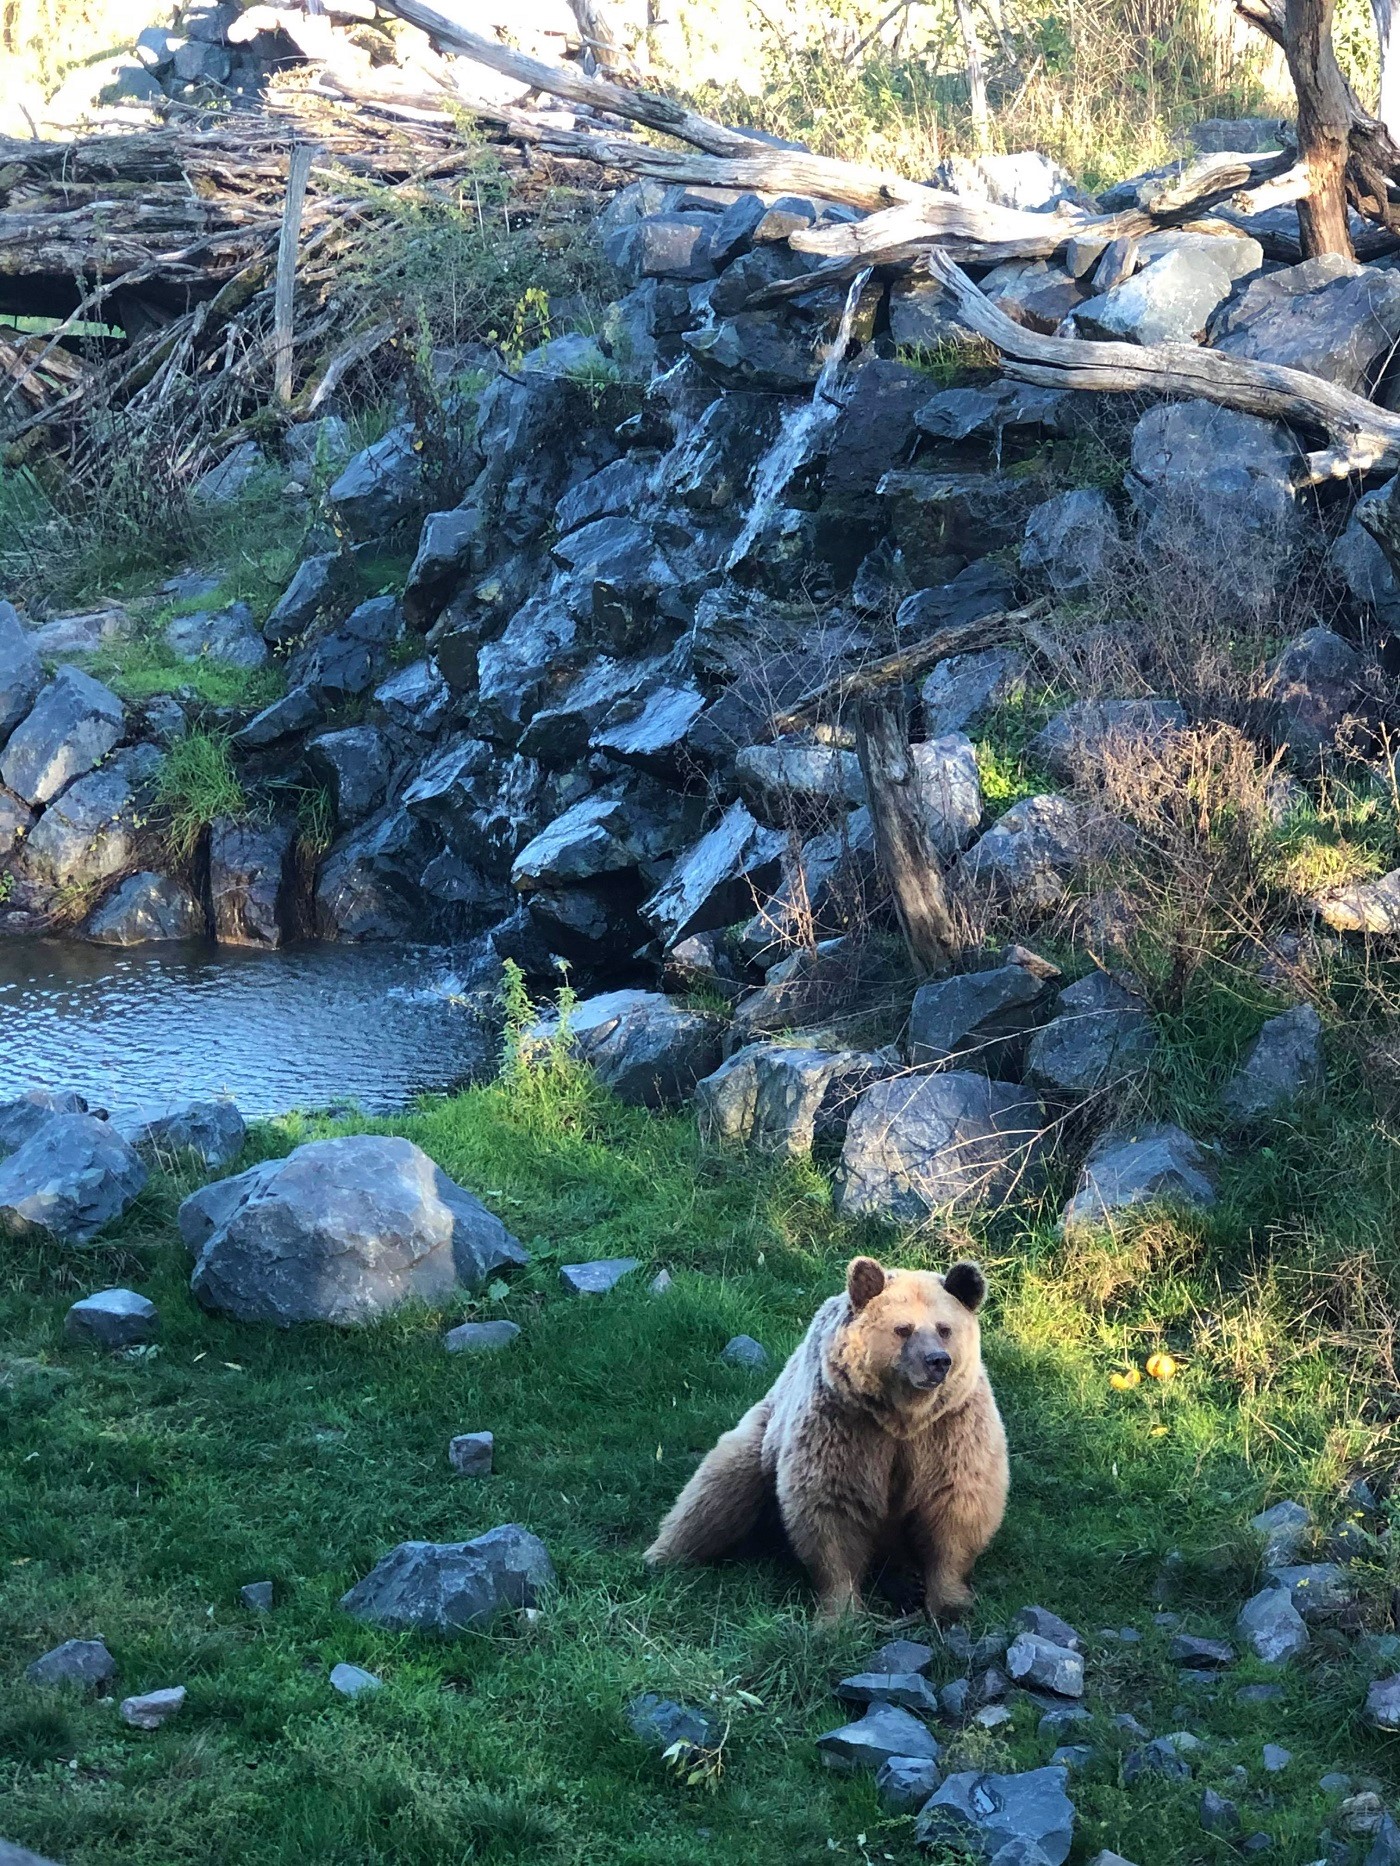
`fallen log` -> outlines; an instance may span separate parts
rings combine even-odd
[[[946,253],[934,250],[923,263],[956,300],[960,321],[1000,352],[1008,375],[1041,386],[1124,393],[1196,397],[1328,436],[1330,447],[1305,455],[1294,481],[1301,486],[1400,466],[1400,417],[1361,396],[1307,372],[1280,365],[1233,357],[1189,343],[1147,346],[1044,335],[1025,329],[1001,312]]]

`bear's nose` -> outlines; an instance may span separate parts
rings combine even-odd
[[[923,1356],[925,1371],[931,1382],[940,1383],[945,1379],[952,1365],[950,1353],[940,1348],[926,1350]]]

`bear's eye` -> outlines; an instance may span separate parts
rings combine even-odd
[[[899,1339],[906,1339],[910,1338],[913,1332],[913,1324],[902,1324],[895,1327],[894,1332]]]
[[[950,1324],[940,1322],[937,1326],[937,1333],[940,1339],[945,1340],[951,1339],[952,1331]]]

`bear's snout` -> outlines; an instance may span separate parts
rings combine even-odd
[[[911,1384],[920,1389],[935,1389],[944,1383],[952,1369],[952,1356],[935,1337],[915,1335],[909,1342],[904,1357],[907,1375]]]

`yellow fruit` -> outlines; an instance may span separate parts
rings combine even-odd
[[[1178,1370],[1178,1364],[1170,1353],[1156,1352],[1147,1360],[1146,1370],[1150,1377],[1160,1381],[1167,1381],[1173,1378]]]
[[[1115,1391],[1127,1391],[1139,1386],[1141,1379],[1141,1373],[1136,1367],[1126,1372],[1119,1372],[1109,1375],[1109,1384]]]

